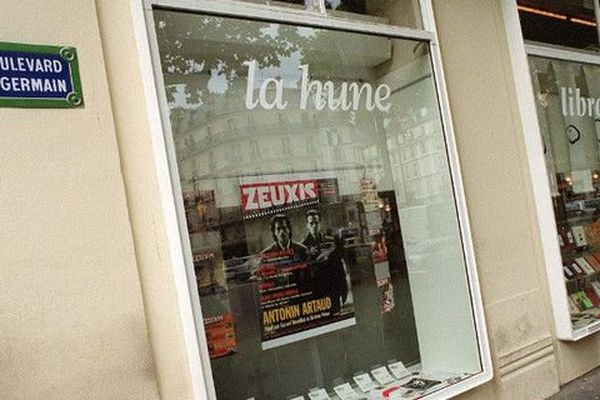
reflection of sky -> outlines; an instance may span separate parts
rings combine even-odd
[[[202,105],[202,100],[200,99],[199,103],[195,104],[189,103],[188,99],[189,95],[186,91],[186,84],[178,84],[170,86],[175,88],[175,92],[173,94],[173,101],[168,104],[171,109],[181,108],[190,109],[196,109]]]
[[[255,82],[255,88],[259,88],[262,83],[267,79],[272,78],[280,78],[284,79],[284,87],[291,88],[297,88],[301,78],[301,72],[299,69],[303,56],[301,51],[295,51],[289,56],[283,57],[279,57],[280,65],[277,67],[270,67],[257,70]],[[271,24],[266,27],[260,29],[261,33],[266,36],[276,39],[279,35],[279,24]],[[313,38],[316,34],[316,30],[308,27],[297,27],[296,29],[298,36],[305,38]]]
[[[219,62],[219,65],[215,68],[211,69],[210,73],[210,77],[207,83],[207,88],[210,93],[217,94],[224,94],[227,90],[229,86],[228,80],[223,71],[223,64]]]
[[[266,27],[261,28],[260,31],[263,36],[269,36],[273,39],[276,39],[279,34],[278,29],[279,31],[279,25],[275,24],[271,24]]]
[[[329,4],[331,5],[332,9],[335,9],[341,5],[342,1],[343,0],[329,0]]]
[[[255,88],[260,88],[260,86],[266,79],[273,78],[282,78],[284,82],[284,87],[291,88],[297,88],[301,77],[301,72],[299,69],[301,62],[302,56],[301,52],[297,51],[286,57],[279,57],[280,63],[279,67],[270,67],[256,70]]]

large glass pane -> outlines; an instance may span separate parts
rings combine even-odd
[[[600,284],[599,280],[600,264],[600,132],[600,67],[573,62],[561,61],[538,57],[530,57],[530,65],[537,102],[537,107],[554,207],[563,262],[562,269],[566,283],[573,327],[576,331],[600,320]]]
[[[599,51],[594,4],[594,0],[517,0],[522,29],[525,40],[540,42],[593,51]]]
[[[363,34],[161,10],[155,10],[155,22],[191,248],[218,399],[282,399],[295,396],[353,398],[353,392],[381,399],[393,392],[398,399],[413,398],[435,392],[481,371],[479,351],[450,175],[427,43]]]

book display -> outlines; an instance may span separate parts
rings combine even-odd
[[[573,329],[590,328],[591,325],[600,324],[600,209],[600,196],[596,196],[600,184],[597,171],[589,171],[591,182],[589,191],[577,193],[573,188],[572,179],[564,174],[558,174],[556,180],[560,196],[555,201],[555,215],[562,219],[557,219],[558,237],[563,262],[562,268],[567,290],[569,307]]]
[[[203,322],[199,328],[206,339],[213,387],[218,400],[334,399],[413,399],[446,395],[489,378],[475,302],[480,301],[471,277],[474,269],[467,252],[458,208],[427,43],[413,40],[234,18],[156,10],[157,34],[169,103],[179,187],[182,193],[188,262]]]
[[[352,382],[345,382],[341,379],[334,380],[330,388],[312,388],[305,394],[294,395],[287,398],[291,400],[312,399],[325,400],[360,400],[364,399],[377,400],[393,399],[398,400],[413,400],[420,399],[428,394],[457,383],[468,376],[457,376],[440,378],[435,376],[427,376],[418,372],[418,368],[406,369],[401,362],[394,362],[387,366],[378,367],[369,373],[361,372],[353,378]],[[391,376],[392,368],[397,369],[399,363],[407,373],[399,377]],[[385,374],[390,377],[385,384],[380,382],[375,376]]]
[[[600,95],[600,81],[597,77],[600,71],[597,66],[538,57],[530,57],[530,67],[537,100],[537,107],[557,231],[557,238],[561,256],[560,270],[553,265],[551,270],[559,272],[566,289],[566,306],[558,299],[553,300],[557,314],[558,334],[562,339],[575,340],[600,329],[600,132],[599,127],[600,108],[595,106]],[[565,296],[557,278],[549,274],[552,296]],[[562,328],[567,320],[571,322],[568,329]],[[564,309],[568,309],[568,319],[563,316]]]

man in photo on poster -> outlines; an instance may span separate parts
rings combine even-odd
[[[262,250],[261,255],[269,258],[273,256],[279,258],[279,257],[296,261],[302,261],[306,260],[308,251],[306,247],[302,244],[293,240],[293,232],[290,218],[285,214],[275,214],[270,221],[270,229],[274,242],[272,243],[266,248]]]
[[[340,311],[341,307],[347,300],[349,290],[346,278],[346,272],[344,262],[344,239],[339,235],[332,237],[322,232],[321,215],[319,211],[312,209],[305,213],[307,230],[302,243],[308,250],[308,254],[313,261],[314,269],[317,276],[315,278],[316,284],[315,286],[316,292],[320,292],[331,297],[332,304],[331,313],[336,314]]]
[[[326,247],[329,248],[333,247],[333,237],[322,232],[321,227],[321,216],[320,212],[314,209],[310,209],[305,213],[306,221],[306,233],[301,243],[308,249],[310,257],[315,258],[322,254],[322,250]]]

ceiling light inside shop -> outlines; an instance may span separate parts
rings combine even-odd
[[[577,18],[570,18],[570,21],[574,23],[580,24],[588,26],[592,26],[595,27],[596,25],[597,24],[593,22],[588,20]]]
[[[523,6],[517,6],[520,11],[527,12],[539,15],[562,20],[567,20],[568,18],[567,16],[547,11],[531,7]]]
[[[536,8],[518,5],[517,7],[519,11],[530,13],[550,18],[561,20],[568,20],[573,23],[589,26],[595,27],[596,23],[592,21],[585,19],[573,17],[569,17],[565,15],[560,14]]]

